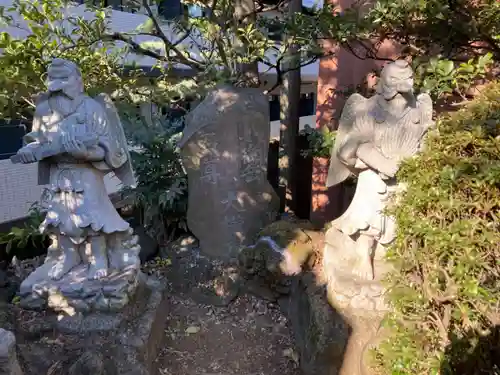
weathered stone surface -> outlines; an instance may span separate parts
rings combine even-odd
[[[279,300],[280,306],[290,321],[295,341],[300,357],[300,365],[304,375],[335,375],[339,374],[344,365],[344,353],[350,338],[350,326],[340,313],[333,308],[328,302],[325,288],[320,285],[312,273],[308,272],[294,278],[290,292],[288,296]]]
[[[100,311],[118,311],[127,305],[134,294],[139,283],[140,273],[134,265],[128,271],[122,270],[116,271],[99,280],[87,280],[87,266],[83,264],[75,268],[60,280],[52,280],[47,275],[54,263],[49,260],[31,274],[21,285],[19,293],[21,307],[29,309],[41,309],[50,308],[56,311],[71,314],[75,311],[81,312]]]
[[[290,293],[290,282],[292,276],[300,274],[305,266],[315,260],[314,255],[320,233],[313,230],[311,223],[304,221],[280,220],[265,227],[259,234],[259,238],[254,245],[250,245],[243,248],[238,255],[239,266],[245,279],[245,289],[249,292],[267,300],[274,301],[281,296]]]
[[[16,347],[16,341],[15,337],[13,333],[2,328],[0,328],[0,375],[24,375],[21,369],[17,358]]]
[[[369,316],[383,314],[391,309],[386,303],[384,298],[385,290],[380,282],[391,269],[389,265],[377,256],[373,261],[378,273],[374,279],[367,279],[358,277],[352,271],[355,266],[357,260],[356,255],[345,251],[346,246],[345,241],[351,241],[349,237],[337,236],[334,244],[328,240],[329,236],[335,237],[335,228],[331,228],[327,233],[325,237],[325,246],[322,254],[324,275],[323,276],[328,286],[328,295],[329,299],[336,308],[356,311],[356,315],[365,315]],[[381,252],[377,253],[380,257]]]
[[[20,338],[19,353],[27,375],[43,374],[58,375],[122,375],[157,375],[154,359],[160,349],[167,317],[165,310],[167,306],[165,287],[160,281],[150,278],[139,285],[137,298],[118,313],[93,313],[85,315],[80,313],[73,316],[56,315],[50,311],[38,312],[14,308],[18,327],[16,333]]]
[[[331,156],[327,186],[336,186],[352,174],[357,176],[357,184],[353,199],[345,212],[331,223],[331,227],[325,235],[325,247],[322,255],[323,277],[326,282],[329,301],[349,322],[352,328],[352,334],[345,356],[345,362],[340,375],[362,375],[369,371],[364,360],[367,346],[380,335],[379,328],[383,316],[389,309],[384,297],[385,291],[381,281],[392,268],[384,259],[387,246],[396,239],[396,223],[394,218],[385,212],[388,204],[404,186],[397,181],[396,177],[401,161],[418,153],[422,146],[422,141],[427,131],[432,125],[432,100],[428,94],[413,95],[413,71],[406,61],[399,60],[385,66],[381,73],[376,95],[368,99],[358,94],[353,94],[346,103],[339,122],[339,128]]]
[[[181,143],[183,162],[188,174],[189,185],[188,226],[195,236],[199,239],[202,252],[212,256],[227,258],[235,256],[240,248],[254,241],[259,230],[274,220],[279,209],[279,199],[267,179],[267,159],[269,144],[269,129],[268,99],[257,89],[221,87],[211,92],[186,118],[186,126]]]

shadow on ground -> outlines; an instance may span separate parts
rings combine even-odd
[[[162,249],[162,258],[149,263],[146,270],[165,279],[168,284],[170,295],[164,349],[158,360],[162,375],[208,375],[216,374],[267,375],[278,374],[333,375],[339,373],[350,334],[350,327],[343,317],[328,303],[324,286],[318,278],[319,255],[322,248],[322,233],[313,229],[309,222],[290,222],[282,220],[271,225],[261,233],[264,237],[270,236],[293,257],[292,264],[296,261],[302,265],[302,271],[298,275],[288,276],[282,274],[284,255],[260,246],[246,248],[241,259],[230,264],[207,258],[201,254],[194,240],[185,239]]]

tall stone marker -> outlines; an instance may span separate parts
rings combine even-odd
[[[269,111],[267,98],[259,89],[222,86],[211,92],[186,118],[186,127],[180,144],[183,162],[188,174],[189,196],[187,220],[189,228],[199,240],[202,252],[210,256],[228,258],[236,255],[240,247],[252,243],[260,229],[266,226],[276,218],[279,208],[279,199],[267,179],[267,162],[270,133]]]

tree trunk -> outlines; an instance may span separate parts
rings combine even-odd
[[[297,152],[297,136],[299,131],[300,117],[300,103],[301,77],[299,65],[300,64],[299,49],[297,45],[292,44],[290,48],[290,57],[285,63],[284,70],[291,69],[284,76],[280,99],[280,123],[280,184],[285,190],[286,210],[295,210],[296,198],[296,194],[295,181],[299,175],[295,169],[295,160]],[[288,9],[290,15],[301,12],[302,6],[301,0],[291,0]],[[284,38],[290,38],[290,36],[285,35]]]
[[[256,22],[256,16],[254,0],[234,0],[234,19],[237,27],[241,27]],[[258,61],[246,64],[240,64],[238,67],[239,80],[247,87],[259,87],[260,83],[258,67]]]

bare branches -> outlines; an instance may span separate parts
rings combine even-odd
[[[150,57],[165,62],[169,62],[168,57],[163,55],[146,48],[142,47],[139,43],[135,42],[131,37],[125,34],[116,32],[117,33],[109,34],[103,36],[104,42],[107,39],[115,41],[120,41],[126,43],[135,53]]]
[[[347,41],[341,45],[357,58],[363,60],[372,60],[387,61],[391,62],[395,60],[392,59],[378,56],[378,50],[376,47],[374,48],[367,45],[361,40],[357,40],[353,41]],[[365,53],[363,55],[358,53],[355,48],[354,44],[362,47]]]
[[[163,31],[156,17],[153,13],[151,8],[147,0],[143,0],[142,3],[145,9],[155,28],[157,35],[162,41],[165,45],[166,55],[168,56],[170,51],[173,51],[177,60],[181,63],[186,65],[198,71],[203,70],[203,63],[188,57],[183,53],[176,47],[180,42],[188,37],[190,33],[190,30],[185,36],[180,38],[175,44],[170,41]]]

